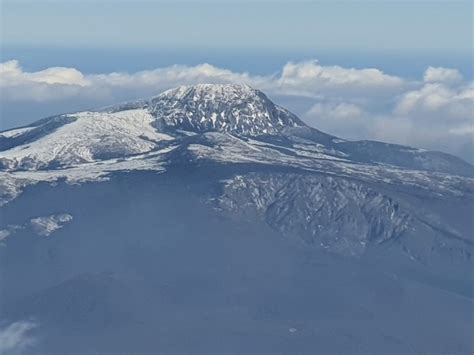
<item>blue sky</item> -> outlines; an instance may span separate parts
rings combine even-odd
[[[420,51],[450,51],[460,53],[469,53],[472,43],[472,1],[350,1],[118,1],[81,1],[75,0],[48,1],[2,0],[2,43],[8,46],[52,46],[118,48],[148,48],[152,47],[214,49],[254,49],[293,50],[330,49]]]

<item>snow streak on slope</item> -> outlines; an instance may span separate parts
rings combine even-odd
[[[142,171],[151,171],[161,172],[165,171],[165,167],[164,156],[176,147],[171,146],[158,151],[126,158],[112,159],[82,164],[62,169],[4,172],[0,172],[0,206],[16,198],[26,187],[43,182],[49,183],[53,185],[59,181],[64,180],[69,184],[80,184],[95,181],[104,181],[109,180],[109,176],[115,172]]]

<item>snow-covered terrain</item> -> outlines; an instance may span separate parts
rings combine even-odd
[[[55,231],[61,228],[66,224],[72,221],[72,216],[68,214],[60,214],[58,215],[53,215],[42,217],[38,217],[30,219],[30,224],[35,231],[40,236],[49,236]]]
[[[199,85],[195,87],[182,87],[168,91],[154,98],[120,105],[96,112],[82,112],[52,117],[23,128],[0,132],[0,162],[2,179],[0,183],[1,203],[11,200],[26,186],[41,181],[54,181],[62,177],[72,182],[103,179],[112,171],[149,170],[163,170],[164,165],[170,166],[183,159],[191,161],[203,160],[224,163],[252,163],[290,167],[398,184],[414,185],[438,191],[455,192],[473,182],[465,177],[473,177],[473,167],[457,158],[445,154],[374,142],[350,142],[328,135],[306,126],[294,115],[275,105],[263,94],[246,86],[228,85]]]
[[[213,130],[248,136],[255,136],[265,134],[278,134],[283,128],[305,125],[296,116],[272,103],[263,93],[244,85],[199,85],[192,87],[181,87],[169,90],[150,101],[150,110],[158,119],[160,125],[169,128],[177,128],[197,132],[202,132]]]
[[[168,135],[160,133],[150,124],[155,120],[147,111],[140,109],[111,113],[83,112],[64,116],[73,119],[64,125],[36,140],[17,145],[2,153],[1,161],[5,170],[44,170],[50,167],[59,166],[65,167],[100,160],[130,156],[151,151],[162,141],[172,139]],[[0,137],[6,139],[21,138],[31,132],[32,126],[18,130],[14,130],[1,133]]]
[[[67,224],[72,221],[73,218],[70,214],[65,213],[61,214],[56,214],[45,216],[31,218],[30,220],[22,224],[8,225],[4,229],[0,230],[0,242],[7,242],[7,238],[11,238],[18,232],[25,230],[29,230],[33,231],[37,235],[43,237],[48,237],[56,231],[62,228]]]
[[[13,323],[35,318],[44,341],[39,353],[62,354],[74,342],[78,354],[115,353],[156,353],[157,346],[168,354],[182,354],[199,349],[203,353],[270,353],[276,343],[283,345],[282,353],[347,353],[356,348],[362,353],[421,353],[469,353],[472,349],[469,313],[472,307],[474,167],[458,158],[443,153],[372,141],[348,141],[309,127],[291,113],[271,102],[264,94],[245,85],[202,85],[172,89],[154,97],[93,111],[65,114],[43,119],[28,126],[0,133],[0,267],[5,294],[0,300],[0,316]],[[413,326],[407,320],[419,311]]]

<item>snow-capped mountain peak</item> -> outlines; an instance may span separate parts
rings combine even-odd
[[[232,85],[203,84],[194,86],[183,86],[166,91],[156,97],[115,106],[92,112],[80,112],[55,116],[41,120],[26,127],[0,132],[0,168],[11,170],[29,170],[46,169],[59,166],[68,166],[114,158],[122,158],[153,151],[163,146],[163,142],[172,140],[181,136],[183,131],[195,134],[210,132],[218,132],[250,137],[279,134],[284,128],[297,127],[307,127],[295,115],[276,105],[261,92],[246,85]]]
[[[95,164],[93,170],[105,170],[101,163],[114,164],[115,169],[123,169],[124,160],[133,160],[133,164],[161,170],[163,164],[171,165],[175,162],[206,159],[216,162],[248,162],[341,172],[347,170],[346,164],[365,175],[369,169],[373,173],[382,165],[399,168],[441,172],[464,176],[474,176],[473,167],[457,158],[444,154],[376,142],[354,142],[342,140],[309,127],[293,114],[273,103],[265,94],[246,85],[201,84],[193,86],[183,86],[166,91],[152,98],[119,105],[96,111],[65,114],[44,119],[25,127],[0,132],[0,171],[20,171],[55,170],[87,164]],[[150,155],[161,163],[150,159]]]
[[[193,86],[183,86],[169,90],[152,99],[149,104],[149,110],[158,120],[158,125],[167,129],[178,129],[196,132],[216,131],[227,132],[241,135],[254,136],[269,134],[276,134],[286,127],[306,126],[300,119],[288,111],[274,104],[265,94],[246,85],[201,84]]]

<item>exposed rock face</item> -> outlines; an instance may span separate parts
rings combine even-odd
[[[379,244],[402,235],[407,229],[411,220],[409,214],[400,210],[400,206],[391,198],[363,184],[348,180],[321,175],[313,176],[293,174],[251,174],[247,176],[238,176],[226,183],[223,194],[219,201],[219,206],[229,211],[253,215],[257,213],[270,225],[288,236],[300,236],[307,244],[315,244],[330,251],[346,255],[360,256],[370,244]]]
[[[170,129],[178,129],[197,133],[211,131],[228,132],[236,135],[255,136],[269,134],[278,134],[284,127],[305,126],[303,122],[293,114],[273,103],[261,92],[244,85],[204,85],[181,87],[167,91],[151,100],[149,109],[158,120],[158,126]]]

